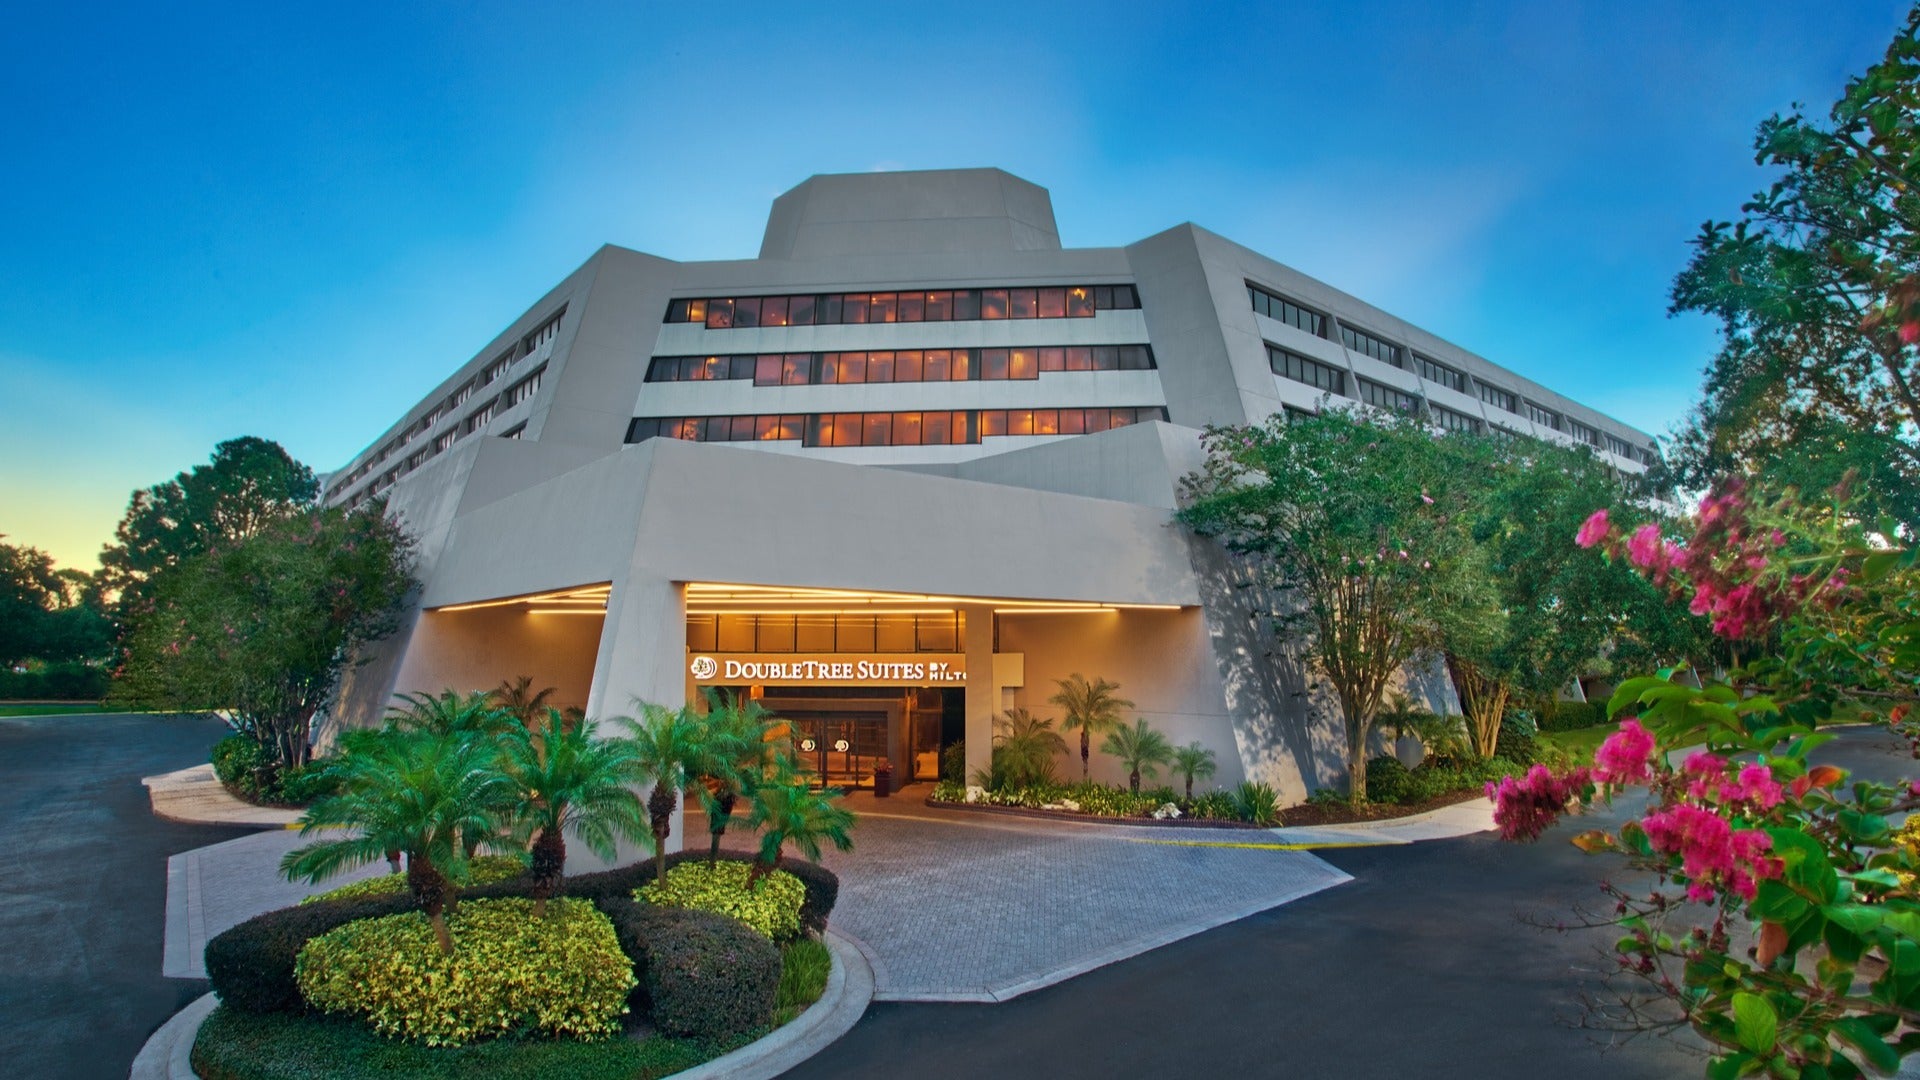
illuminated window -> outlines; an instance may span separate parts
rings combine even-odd
[[[924,320],[925,302],[926,294],[917,292],[898,294],[897,312],[899,322],[920,322]]]
[[[953,316],[953,293],[949,291],[935,291],[925,294],[924,315],[926,321],[949,321]]]
[[[956,290],[953,294],[953,313],[952,318],[956,321],[970,321],[980,319],[981,296],[979,290]]]
[[[1066,289],[1061,287],[1038,289],[1037,302],[1037,318],[1062,318],[1066,316]]]
[[[789,326],[789,313],[790,301],[788,297],[765,297],[761,304],[760,317],[760,325],[771,327]]]
[[[729,299],[717,299],[707,302],[705,325],[710,329],[731,328],[733,324],[733,301]]]
[[[750,297],[733,300],[733,319],[732,326],[738,328],[752,328],[760,325],[761,297]]]
[[[1073,287],[1065,290],[1065,317],[1092,317],[1095,313],[1093,294],[1089,287]]]
[[[1004,288],[981,290],[980,318],[987,320],[999,320],[1007,318],[1008,290]]]
[[[1007,318],[1034,318],[1037,314],[1037,290],[1030,288],[1016,288],[1008,290],[1008,301]]]
[[[896,293],[876,293],[871,296],[868,323],[891,323],[896,321]]]

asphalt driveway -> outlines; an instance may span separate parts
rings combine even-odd
[[[1619,864],[1582,854],[1565,842],[1570,834],[1626,812],[1625,802],[1613,812],[1561,825],[1534,846],[1503,844],[1489,834],[1403,846],[1321,851],[1354,881],[999,1005],[874,1004],[852,1032],[788,1076],[802,1080],[910,1071],[917,1077],[1291,1076],[1295,1077],[1490,1078],[1547,1075],[1563,1080],[1699,1076],[1703,1059],[1672,1040],[1648,1037],[1628,1041],[1583,1028],[1582,995],[1598,992],[1613,933],[1540,931],[1529,923],[1564,918],[1577,904],[1599,904],[1598,882]],[[1877,779],[1920,774],[1920,764],[1884,732],[1847,731],[1823,758]]]
[[[201,762],[226,726],[212,718],[177,719],[146,716],[84,715],[0,720],[0,903],[0,1073],[19,1077],[124,1079],[140,1046],[161,1023],[208,988],[204,982],[163,978],[160,969],[168,854],[242,835],[245,830],[174,824],[152,817],[140,778]]]

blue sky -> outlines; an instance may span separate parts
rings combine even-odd
[[[1849,76],[1879,57],[1905,11],[1894,2],[1517,3],[1080,4],[1051,15],[1043,5],[236,5],[42,6],[10,15],[0,126],[10,156],[0,184],[0,534],[89,567],[136,487],[164,480],[236,434],[270,436],[319,470],[337,466],[605,241],[681,259],[751,257],[771,198],[812,173],[995,164],[1050,188],[1066,245],[1119,245],[1191,219],[1645,429],[1662,432],[1687,411],[1715,338],[1705,319],[1666,317],[1666,289],[1701,221],[1728,217],[1766,179],[1750,160],[1754,124],[1799,100],[1823,111]]]

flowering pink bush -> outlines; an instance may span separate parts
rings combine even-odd
[[[1644,783],[1651,779],[1656,738],[1636,718],[1621,722],[1618,730],[1607,738],[1596,751],[1594,777],[1598,782],[1617,785]]]
[[[1591,776],[1588,770],[1579,768],[1557,775],[1544,765],[1534,765],[1522,780],[1507,776],[1497,784],[1489,783],[1486,787],[1487,796],[1496,803],[1494,820],[1505,840],[1534,840],[1566,810],[1575,799],[1584,797],[1591,789]]]

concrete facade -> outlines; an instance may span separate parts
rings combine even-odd
[[[691,693],[689,620],[811,618],[864,619],[869,612],[964,612],[965,638],[941,646],[963,660],[969,762],[984,765],[995,713],[1016,705],[1046,716],[1055,681],[1075,672],[1117,680],[1139,713],[1177,744],[1197,740],[1217,751],[1220,786],[1263,778],[1289,803],[1342,780],[1339,716],[1271,627],[1268,602],[1229,558],[1171,523],[1181,478],[1200,464],[1199,429],[1323,407],[1326,390],[1279,373],[1271,348],[1316,362],[1347,399],[1397,390],[1435,418],[1543,438],[1586,441],[1624,472],[1645,468],[1652,439],[1287,267],[1189,224],[1120,248],[1062,248],[1046,191],[996,169],[814,177],[776,200],[759,259],[684,263],[605,246],[326,483],[328,501],[349,506],[380,496],[420,538],[421,595],[406,627],[351,670],[321,735],[374,720],[396,692],[483,687],[526,673],[597,716],[632,711],[636,699],[673,705]],[[1442,708],[1452,696],[1444,678],[1411,672],[1408,686]],[[1255,290],[1299,306],[1319,320],[1262,314]],[[973,311],[1010,317],[927,319],[923,313]],[[1117,767],[1095,755],[1095,778],[1120,780]],[[971,377],[932,379],[949,359]]]

